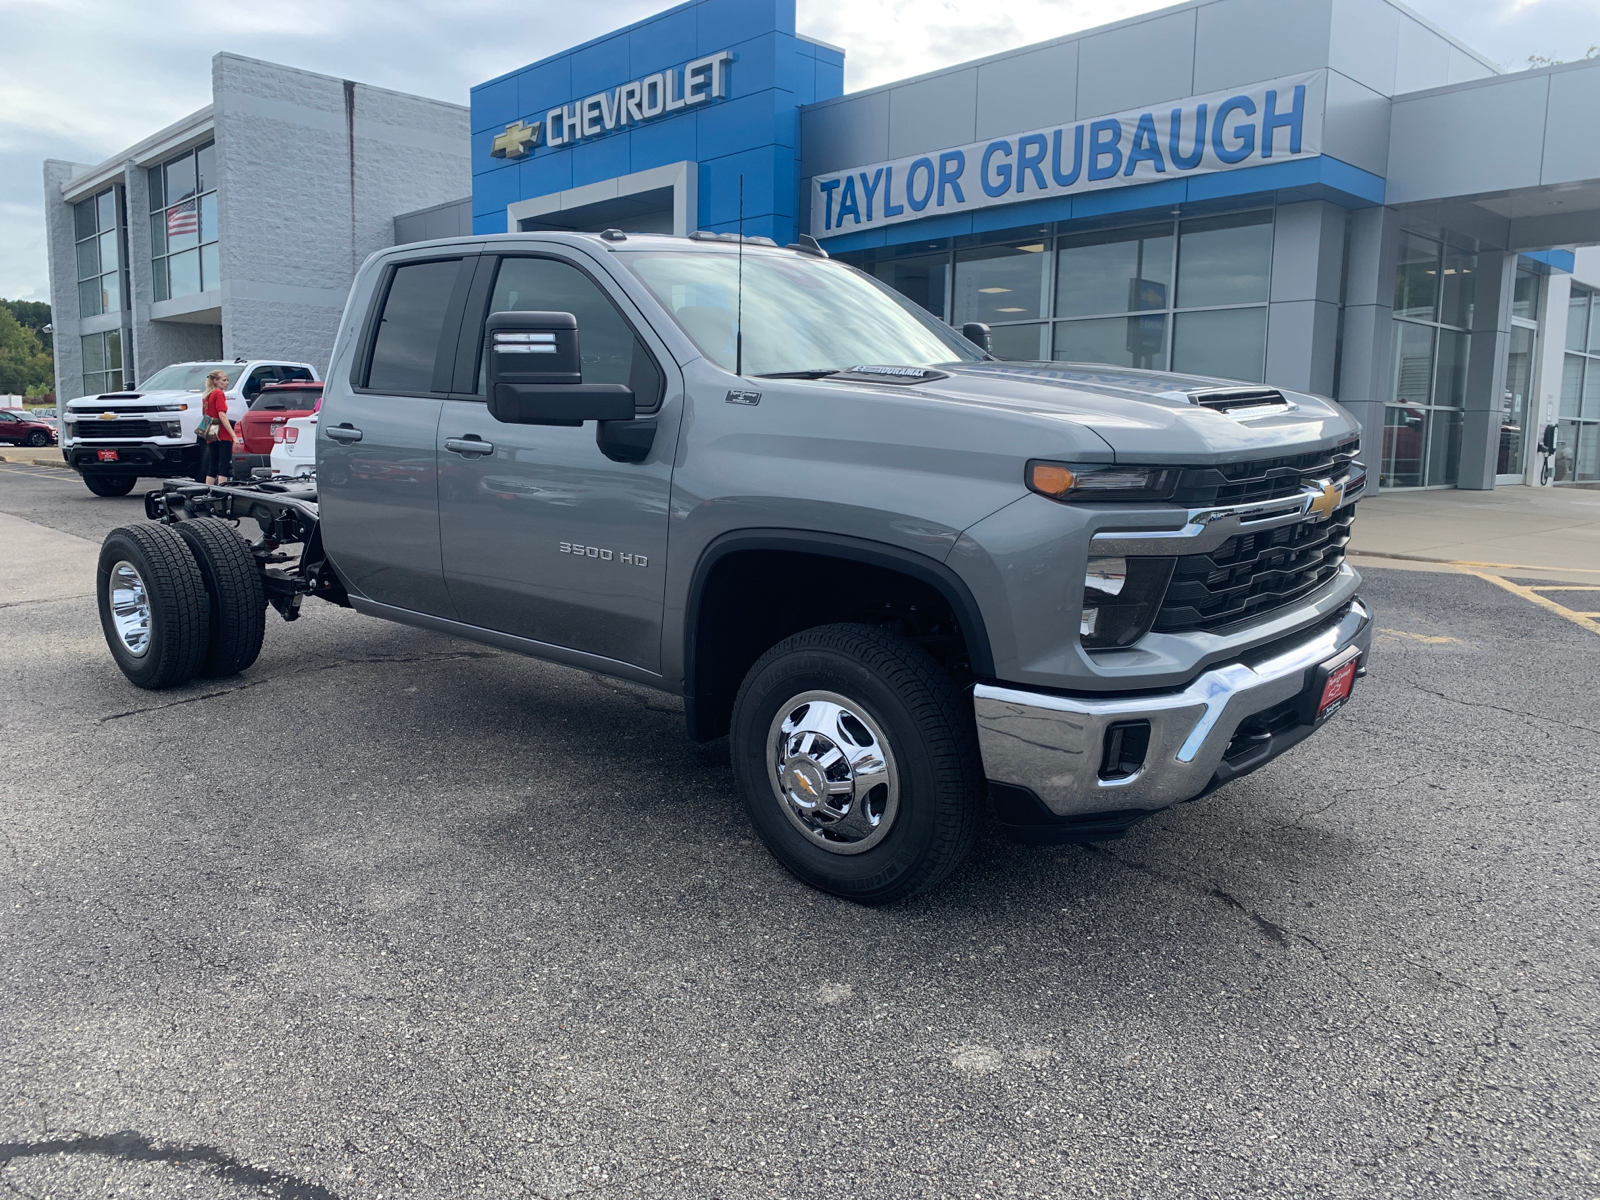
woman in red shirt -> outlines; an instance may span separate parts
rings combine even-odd
[[[227,401],[225,390],[228,385],[228,377],[224,371],[218,370],[210,373],[206,381],[207,389],[203,398],[203,416],[214,420],[209,439],[205,444],[202,454],[206,481],[208,485],[227,484],[231,478],[231,459],[236,435],[227,414]]]

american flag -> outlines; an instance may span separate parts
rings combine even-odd
[[[198,235],[198,214],[196,201],[192,199],[169,208],[167,215],[167,234],[170,239],[186,235]]]

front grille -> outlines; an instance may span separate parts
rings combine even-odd
[[[75,423],[71,428],[74,435],[80,438],[103,439],[139,439],[163,436],[161,423],[146,420],[125,418],[116,420],[86,420]]]
[[[1333,579],[1343,561],[1355,512],[1354,503],[1337,510],[1327,522],[1303,522],[1235,536],[1210,553],[1177,557],[1174,573],[1152,629],[1159,632],[1218,629],[1261,616],[1300,600]]]
[[[1359,441],[1352,439],[1339,447],[1305,454],[1183,470],[1173,500],[1188,507],[1199,507],[1259,502],[1297,494],[1313,481],[1336,480],[1345,477],[1359,453]]]

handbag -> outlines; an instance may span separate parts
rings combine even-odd
[[[211,441],[216,439],[220,423],[217,418],[208,415],[203,416],[197,427],[197,439],[204,441]]]

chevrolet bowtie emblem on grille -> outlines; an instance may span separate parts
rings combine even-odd
[[[101,413],[98,419],[103,420],[115,420],[118,416],[118,414],[114,412],[109,411]]]
[[[1309,506],[1308,515],[1313,515],[1318,519],[1328,519],[1342,505],[1344,494],[1343,484],[1329,482],[1322,485],[1320,492],[1308,490],[1308,494],[1312,497]]]
[[[507,126],[504,132],[493,139],[491,150],[491,157],[513,159],[522,157],[540,143],[541,123],[528,124],[518,121]]]

